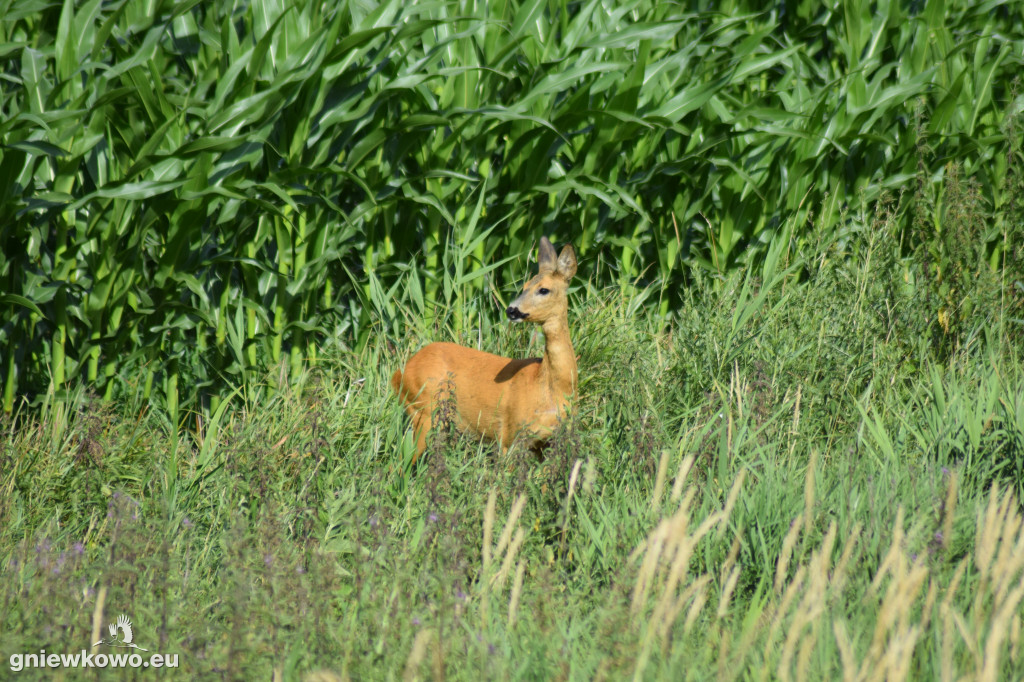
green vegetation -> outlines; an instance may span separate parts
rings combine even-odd
[[[1019,679],[1024,677],[1024,165],[1019,10],[1001,3],[785,2],[765,12],[753,3],[578,2],[253,4],[0,0],[0,382],[0,654],[86,650],[121,612],[132,617],[137,644],[178,657],[185,679]],[[414,469],[407,420],[388,387],[389,374],[426,341],[447,339],[516,357],[541,352],[529,329],[504,325],[500,311],[519,288],[541,233],[579,249],[569,320],[581,370],[576,413],[539,463],[513,449],[509,456],[442,428]],[[25,669],[24,679],[80,679],[81,671]]]
[[[696,278],[676,321],[666,329],[644,310],[645,298],[582,283],[570,314],[582,375],[577,415],[540,464],[523,454],[504,459],[491,449],[442,429],[415,471],[402,469],[411,447],[406,418],[388,389],[389,372],[420,343],[375,338],[359,351],[324,353],[316,370],[277,392],[244,390],[225,403],[226,409],[175,440],[163,414],[148,409],[141,390],[119,407],[93,397],[76,409],[52,400],[38,418],[5,428],[0,483],[3,651],[78,651],[89,641],[100,588],[107,622],[120,612],[132,615],[139,643],[153,651],[180,654],[182,677],[201,679],[305,678],[314,679],[555,679],[734,679],[1017,679],[1024,671],[1020,634],[1024,571],[1021,483],[1024,479],[1024,370],[1019,345],[993,335],[941,360],[920,330],[930,324],[912,289],[891,287],[892,258],[850,259],[885,229],[857,217],[848,247],[825,243],[813,262],[778,262],[775,274]],[[495,325],[486,345],[514,353],[538,352],[521,327]]]
[[[962,335],[974,326],[968,287],[982,260],[994,271],[1016,259],[1021,162],[1023,40],[1014,8],[1003,3],[857,2],[829,8],[808,0],[781,4],[767,12],[754,2],[677,4],[635,0],[610,8],[597,1],[341,3],[337,6],[265,0],[244,4],[129,0],[47,3],[40,0],[0,1],[0,54],[4,55],[0,132],[0,353],[5,412],[67,385],[82,385],[107,398],[125,397],[142,376],[145,394],[179,423],[191,410],[210,414],[235,387],[272,372],[277,387],[328,343],[362,347],[375,334],[434,329],[451,308],[454,333],[487,327],[488,316],[463,303],[472,295],[503,296],[513,273],[502,261],[532,248],[541,231],[572,238],[582,255],[605,262],[601,284],[655,286],[650,312],[668,318],[682,305],[693,267],[724,273],[760,262],[768,244],[784,239],[796,253],[849,228],[848,213],[896,195],[900,254],[928,265],[916,275],[945,334]],[[949,210],[957,187],[975,203],[972,223]],[[393,294],[408,293],[400,311]]]

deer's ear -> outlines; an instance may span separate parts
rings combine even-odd
[[[571,245],[565,245],[557,259],[557,272],[567,280],[571,280],[577,270],[577,261],[574,249]]]
[[[538,259],[539,273],[543,274],[552,272],[557,268],[556,257],[556,253],[554,247],[547,237],[542,236],[539,243],[538,252]]]

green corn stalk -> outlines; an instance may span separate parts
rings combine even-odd
[[[423,334],[460,336],[488,325],[491,292],[500,297],[521,269],[491,266],[532,252],[542,232],[613,264],[595,285],[659,285],[649,310],[670,322],[695,266],[722,272],[764,264],[782,237],[794,249],[849,228],[842,206],[860,206],[916,186],[938,224],[944,160],[956,158],[993,208],[994,231],[979,235],[978,252],[997,267],[1008,260],[997,242],[1014,243],[1007,179],[1015,157],[1013,79],[1021,68],[1019,33],[1004,12],[964,2],[863,2],[824,7],[800,1],[781,14],[744,0],[711,9],[637,0],[612,8],[597,0],[347,4],[332,9],[306,0],[235,5],[62,0],[52,12],[25,0],[9,0],[0,18],[0,44],[8,46],[0,126],[0,238],[2,295],[21,296],[40,309],[21,313],[4,327],[4,410],[51,374],[57,385],[86,383],[113,399],[124,379],[144,375],[147,398],[171,401],[167,389],[151,395],[153,377],[174,375],[213,397],[259,376],[288,352],[287,369],[293,376],[335,329],[340,343],[359,346],[383,327],[393,334],[411,309]],[[910,223],[921,212],[908,201],[898,219],[907,252],[921,252]],[[193,344],[156,353],[154,328],[164,328]],[[177,392],[176,412],[192,408],[193,392]]]
[[[300,213],[296,215],[294,257],[294,271],[296,278],[301,278],[304,282],[306,277],[307,222],[304,215]],[[301,326],[295,325],[292,332],[292,342],[290,350],[290,370],[293,376],[298,376],[305,361],[304,353],[305,349],[305,335]],[[305,316],[305,297],[294,296],[290,316],[293,321],[301,322]]]

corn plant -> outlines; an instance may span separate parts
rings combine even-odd
[[[386,311],[389,295],[422,309],[421,329],[479,330],[522,269],[500,267],[506,254],[528,252],[542,233],[576,244],[585,262],[605,264],[595,285],[657,286],[650,309],[667,321],[680,307],[694,267],[721,273],[762,260],[781,233],[794,251],[847,227],[845,210],[906,189],[923,201],[941,194],[949,159],[992,206],[999,230],[975,237],[990,269],[998,270],[1018,248],[1021,223],[1013,209],[1020,155],[1014,117],[1021,107],[1012,77],[1020,71],[1024,45],[1013,6],[1005,3],[789,2],[766,9],[748,0],[689,4],[547,0],[343,3],[260,1],[241,5],[165,0],[40,4],[34,0],[0,1],[0,107],[0,339],[4,410],[48,391],[79,384],[110,398],[137,382],[178,421],[179,410],[215,408],[219,395],[275,366],[275,386],[316,358],[317,347],[329,341],[362,348],[373,334],[401,334],[405,323]],[[901,206],[903,225],[925,214],[909,201]],[[1017,280],[997,277],[1004,292]]]

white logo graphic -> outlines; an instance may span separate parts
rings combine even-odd
[[[112,623],[108,624],[108,630],[110,634],[110,638],[101,640],[91,646],[95,647],[102,644],[113,647],[126,648],[134,648],[139,650],[148,652],[148,649],[144,649],[133,642],[133,632],[131,622],[127,615],[123,614],[118,616],[116,623]],[[121,635],[119,638],[119,631]]]

